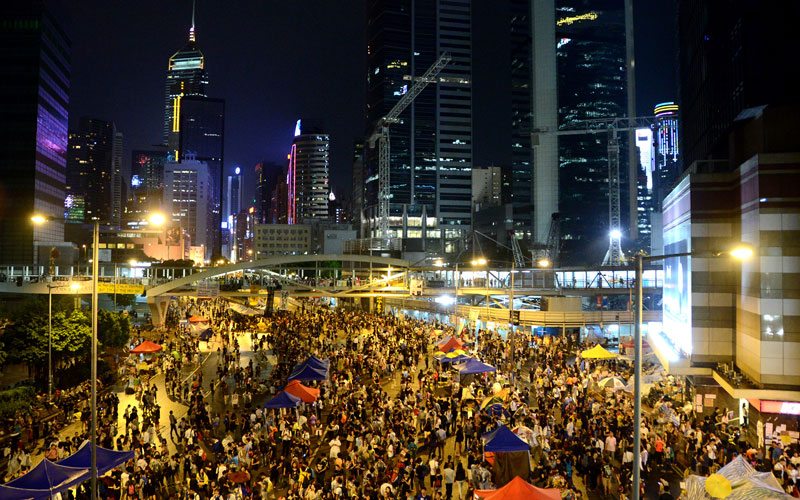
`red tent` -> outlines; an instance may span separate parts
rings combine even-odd
[[[513,480],[501,488],[494,490],[476,490],[474,494],[474,499],[493,500],[561,500],[561,494],[559,490],[555,488],[551,488],[545,489],[536,487],[528,483],[517,475]]]
[[[195,323],[202,322],[209,322],[207,321],[209,320],[202,316],[198,315],[194,315],[189,318],[189,322]]]
[[[453,349],[463,349],[463,343],[456,338],[453,337],[445,343],[438,346],[439,351],[446,353]]]
[[[298,380],[293,380],[288,383],[284,389],[284,391],[300,398],[304,403],[311,403],[316,401],[320,393],[319,389],[312,388],[305,386]]]
[[[162,350],[162,346],[154,342],[147,340],[141,343],[141,344],[130,350],[131,353],[152,353],[157,352]]]

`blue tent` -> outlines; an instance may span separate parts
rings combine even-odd
[[[322,359],[312,355],[307,359],[305,363],[317,367],[326,367],[326,368],[330,366],[330,361],[326,359]]]
[[[464,362],[472,358],[468,356],[463,354],[455,357],[440,356],[435,358],[441,363],[457,363]]]
[[[99,476],[134,458],[135,455],[134,451],[115,451],[96,446],[97,456],[96,462]],[[91,445],[87,439],[75,453],[60,461],[56,462],[57,465],[79,468],[91,468]]]
[[[490,365],[481,362],[476,359],[472,358],[468,358],[464,364],[458,367],[460,373],[463,375],[487,372],[496,372],[496,368]]]
[[[22,476],[5,484],[7,486],[23,490],[50,490],[53,492],[61,491],[75,486],[88,478],[90,474],[88,469],[84,467],[78,468],[56,464],[44,458],[40,463],[29,472]]]
[[[317,381],[326,380],[329,370],[316,368],[310,365],[301,363],[297,365],[288,378],[288,381],[296,380],[305,381]]]
[[[211,328],[207,328],[200,333],[199,338],[201,340],[206,341],[213,335],[213,331]]]
[[[0,484],[0,497],[4,500],[38,500],[47,498],[51,495],[49,490],[26,490],[9,487],[3,484]]]
[[[484,444],[484,452],[507,452],[530,451],[530,446],[523,440],[504,425],[500,424],[498,428],[493,431],[483,434],[481,438]]]
[[[496,403],[487,406],[484,410],[490,416],[495,418],[499,418],[503,415],[507,417],[507,418],[511,416],[509,411],[500,403]]]
[[[299,397],[293,395],[285,392],[286,391],[282,391],[270,400],[265,403],[265,408],[292,408],[296,407],[300,405],[302,401]]]

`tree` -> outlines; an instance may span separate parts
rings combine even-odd
[[[104,346],[118,348],[126,345],[130,336],[130,323],[127,315],[120,313],[116,313],[105,310],[98,310],[98,342]]]

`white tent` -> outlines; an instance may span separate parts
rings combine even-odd
[[[794,498],[786,494],[777,480],[770,472],[757,473],[749,463],[740,455],[723,467],[716,473],[730,482],[731,492],[724,500],[746,500],[750,499],[769,500],[789,500]],[[706,489],[706,483],[707,477],[702,476],[690,475],[686,482],[686,500],[715,500]]]

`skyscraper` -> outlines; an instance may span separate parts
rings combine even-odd
[[[679,128],[678,105],[673,102],[665,102],[656,105],[654,109],[656,120],[653,127],[654,163],[653,188],[655,193],[656,207],[660,211],[662,203],[665,197],[671,190],[681,171],[680,167]]]
[[[309,223],[315,220],[323,220],[328,218],[329,173],[329,156],[330,138],[321,128],[312,126],[308,127],[302,125],[302,121],[298,120],[295,129],[295,135],[292,145],[287,175],[288,195],[288,224]]]
[[[121,167],[122,135],[117,132],[113,123],[89,117],[81,117],[79,124],[79,128],[69,134],[69,153],[67,161],[66,189],[73,202],[77,199],[83,199],[85,209],[83,222],[98,220],[105,225],[118,225],[118,216],[115,221],[115,195],[115,180],[120,179],[119,168]],[[118,193],[121,197],[121,185]]]
[[[472,119],[471,0],[370,0],[367,10],[367,136],[371,135],[380,118],[386,115],[422,74],[445,52],[449,52],[453,59],[441,72],[436,82],[428,86],[400,116],[400,121],[390,126],[390,227],[394,237],[430,239],[428,250],[455,251],[454,240],[470,227],[471,215]],[[376,236],[377,226],[377,155],[374,151],[366,156],[365,217],[364,236]]]
[[[191,237],[191,245],[197,247],[204,247],[205,258],[210,258],[211,228],[213,217],[210,210],[213,184],[208,165],[193,158],[190,153],[180,162],[168,162],[165,166],[163,204],[164,210],[168,215],[168,229],[180,228]]]
[[[181,49],[169,58],[168,70],[166,79],[164,104],[165,110],[163,129],[164,144],[168,145],[169,149],[174,152],[178,149],[179,139],[178,135],[181,106],[181,98],[185,96],[206,96],[206,86],[208,82],[208,76],[204,68],[204,55],[197,47],[196,42],[194,18],[195,14],[193,4],[192,20],[188,43]],[[180,154],[174,153],[176,160],[180,158]]]
[[[3,69],[3,83],[0,87],[0,234],[4,235],[0,249],[0,262],[8,263],[29,264],[36,260],[36,247],[52,242],[63,242],[64,230],[63,222],[54,221],[34,227],[30,221],[31,214],[35,212],[63,220],[65,195],[64,190],[68,131],[68,100],[70,76],[70,40],[43,0],[32,0],[6,4],[0,12],[0,65]]]
[[[163,181],[164,165],[167,160],[168,150],[159,148],[150,150],[136,150],[132,151],[131,167],[131,189],[136,190],[143,189],[147,191],[158,190],[162,188]]]
[[[271,201],[276,187],[281,180],[285,183],[285,169],[276,163],[264,161],[257,164],[254,168],[256,176],[255,196],[256,218],[257,223],[261,224],[273,222],[273,215]]]
[[[568,264],[599,264],[608,248],[609,223],[608,160],[609,154],[606,134],[561,135],[557,131],[588,127],[586,122],[595,119],[631,116],[634,112],[633,75],[632,5],[629,0],[611,0],[600,2],[587,2],[580,0],[511,0],[512,150],[511,174],[515,227],[518,233],[529,227],[532,241],[543,243],[546,239],[553,213],[561,213],[562,261]],[[636,218],[629,220],[637,210],[637,183],[635,150],[626,140],[631,134],[620,132],[622,146],[620,154],[621,206],[623,228],[630,227],[628,238],[637,234]],[[533,131],[532,141],[525,135]]]
[[[241,168],[237,166],[234,171],[234,175],[227,176],[226,194],[225,201],[225,218],[227,219],[238,214],[242,208],[242,184]]]
[[[114,227],[121,228],[122,216],[124,209],[124,192],[126,191],[122,176],[123,133],[115,130],[112,148],[111,193],[111,222]]]

